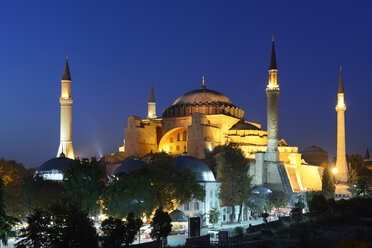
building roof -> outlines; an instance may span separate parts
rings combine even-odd
[[[340,71],[339,82],[338,93],[344,93],[343,81],[342,76],[342,68],[340,65]]]
[[[71,77],[69,67],[68,61],[68,57],[66,55],[66,62],[64,70],[62,77],[62,80],[67,80],[71,81]]]
[[[175,102],[174,100],[173,106],[175,105],[192,104],[218,104],[233,105],[229,98],[224,95],[223,94],[216,91],[204,88],[200,89],[199,89],[188,92],[179,97]]]
[[[256,126],[249,123],[243,120],[242,120],[238,122],[231,127],[230,130],[262,130]]]
[[[269,194],[273,192],[268,188],[263,186],[257,186],[255,187],[251,190],[252,194],[257,195],[263,196]]]
[[[42,164],[37,170],[36,173],[43,173],[51,171],[58,171],[63,172],[68,169],[69,166],[74,160],[68,158],[63,156],[60,157],[51,159]]]
[[[271,53],[270,66],[269,70],[276,69],[277,69],[276,57],[275,50],[274,40],[274,36],[273,34],[272,41],[272,48]]]
[[[188,218],[187,218],[186,214],[181,211],[177,209],[173,211],[169,214],[169,215],[173,223],[174,222],[188,222]]]
[[[155,102],[155,98],[153,88],[153,84],[151,80],[151,85],[150,94],[148,102]]]
[[[312,152],[328,153],[325,150],[317,146],[314,145],[314,144],[311,146],[306,148],[305,150],[301,151],[301,153],[311,153],[309,152],[314,153]]]
[[[214,182],[215,178],[212,171],[209,168],[206,163],[205,164],[202,160],[189,156],[181,156],[173,158],[174,164],[177,168],[179,171],[183,171],[187,169],[188,169],[195,174],[196,180],[199,182]]]
[[[137,159],[129,158],[128,160],[128,158],[118,163],[122,164],[114,171],[114,175],[116,175],[119,173],[128,173],[132,171],[136,170],[141,167],[141,166],[146,164],[145,162]]]

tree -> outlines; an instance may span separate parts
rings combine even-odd
[[[166,238],[169,234],[170,233],[172,228],[171,219],[168,213],[169,212],[165,212],[160,208],[159,207],[156,211],[151,223],[152,230],[150,234],[151,238],[154,239],[159,242],[162,239]]]
[[[288,203],[288,198],[286,194],[282,191],[277,190],[273,190],[267,197],[267,201],[271,203],[272,205],[278,209],[278,212],[280,212],[280,207],[285,207]]]
[[[232,215],[235,216],[235,204],[240,206],[238,218],[238,223],[241,218],[243,204],[248,204],[248,202],[251,190],[251,179],[248,175],[249,164],[245,158],[242,150],[234,144],[229,144],[221,148],[222,151],[221,154],[217,159],[217,170],[218,178],[221,182],[220,198],[224,202],[226,206],[232,206]],[[233,223],[233,218],[231,220]]]
[[[251,212],[259,213],[263,212],[265,209],[266,202],[266,198],[262,196],[258,195],[252,195],[249,200],[247,204],[247,206],[253,211]]]
[[[98,201],[103,191],[104,187],[104,181],[103,183],[104,173],[103,168],[101,168],[95,158],[92,158],[91,162],[84,160],[81,163],[79,160],[75,160],[64,173],[63,185],[65,190],[69,197],[72,204],[80,206],[82,209],[87,210],[89,214],[93,215],[97,214],[100,207]]]
[[[24,214],[23,202],[20,196],[21,192],[21,186],[23,182],[24,178],[27,174],[27,170],[22,164],[17,162],[13,160],[8,161],[1,157],[0,162],[0,177],[2,178],[4,186],[4,202],[6,211],[9,215],[13,216],[22,217]]]
[[[150,179],[143,175],[131,175],[123,173],[113,179],[113,183],[111,183],[107,186],[103,195],[103,199],[105,207],[104,212],[110,216],[117,218],[123,218],[127,216],[131,211],[137,216],[142,216],[144,213],[148,218],[157,206],[156,195],[152,186]]]
[[[122,247],[121,243],[125,243],[127,247],[133,242],[136,234],[139,230],[143,223],[141,219],[135,218],[133,213],[129,213],[126,219],[128,221],[124,222],[119,219],[109,218],[104,221],[101,226],[101,229],[103,233],[102,237],[103,243],[103,248],[113,248]]]
[[[16,218],[12,217],[8,215],[7,214],[5,210],[4,199],[3,195],[4,193],[4,186],[2,178],[0,176],[0,241],[5,245],[7,245],[7,242],[10,237],[14,237],[15,233],[12,229],[12,228],[19,220]]]
[[[49,231],[49,226],[51,222],[51,217],[48,212],[41,210],[36,210],[25,218],[28,225],[20,230],[20,234],[18,237],[18,241],[15,245],[16,248],[27,247],[32,248],[47,247],[51,247],[51,239]]]
[[[357,179],[356,191],[355,195],[358,197],[365,198],[371,198],[372,196],[372,170],[365,168],[363,168],[359,171]]]
[[[49,247],[60,248],[69,247],[73,248],[84,247],[98,247],[98,238],[92,220],[88,217],[87,213],[81,210],[80,207],[71,205],[65,205],[61,206],[55,206],[46,211],[38,210],[27,217],[28,227],[20,230],[19,240],[15,246],[20,248],[25,246],[30,247]]]
[[[329,205],[326,198],[322,192],[312,192],[309,196],[308,198],[309,200],[308,204],[310,213],[314,214],[315,215],[321,215],[325,213],[329,210]]]
[[[209,221],[212,225],[213,223],[213,227],[214,229],[214,225],[218,223],[219,221],[220,214],[221,214],[219,210],[217,209],[219,208],[211,208],[209,211],[208,216],[209,214]]]
[[[333,178],[331,174],[330,167],[329,165],[328,165],[324,167],[324,170],[322,180],[322,191],[328,199],[329,198],[333,198],[333,197],[335,193],[335,184]]]
[[[295,208],[297,208],[301,209],[301,211],[306,208],[305,200],[305,196],[303,195],[299,195],[297,198],[297,202],[295,204]]]

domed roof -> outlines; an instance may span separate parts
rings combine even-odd
[[[196,104],[211,103],[218,104],[233,105],[229,98],[228,98],[224,95],[223,94],[216,91],[204,88],[200,89],[194,90],[184,94],[177,99],[173,104],[174,105],[191,104]]]
[[[266,195],[272,193],[272,191],[270,189],[263,186],[257,186],[253,188],[251,192],[253,193],[251,194],[258,195]]]
[[[127,173],[136,170],[141,167],[141,166],[146,164],[146,163],[140,160],[136,159],[129,158],[131,159],[126,159],[120,162],[121,165],[114,171],[114,175],[118,174],[119,173]]]
[[[188,169],[195,174],[196,179],[198,182],[202,182],[215,181],[215,177],[214,177],[213,173],[203,161],[199,159],[189,156],[180,156],[173,159],[175,165],[179,171],[183,171],[187,169]]]
[[[62,156],[63,157],[54,158],[49,160],[44,163],[37,169],[36,173],[43,173],[53,171],[57,171],[64,172],[74,160],[70,159],[66,157]]]
[[[173,211],[169,214],[169,215],[173,223],[174,222],[187,222],[188,220],[187,216],[181,211],[177,209]]]
[[[319,147],[314,145],[313,143],[313,145],[307,148],[300,153],[318,152],[323,153],[327,153],[326,151]]]

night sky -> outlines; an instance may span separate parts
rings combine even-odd
[[[272,34],[275,33],[279,85],[281,89],[279,97],[279,136],[301,150],[314,143],[328,151],[330,160],[336,153],[336,110],[339,68],[342,64],[346,106],[346,148],[348,154],[364,153],[367,147],[372,148],[371,130],[372,54],[372,5],[369,1],[157,1],[7,1],[0,4],[0,77],[1,86],[0,109],[0,157],[17,160],[28,167],[37,167],[47,160],[56,156],[59,143],[60,93],[60,81],[65,63],[65,56],[68,55],[72,80],[73,114],[73,144],[76,157],[102,156],[117,151],[123,142],[127,116],[132,115],[146,117],[150,83],[153,79],[158,115],[177,98],[185,92],[200,88],[202,75],[206,77],[206,87],[224,93],[236,105],[245,110],[245,120],[260,123],[266,131],[266,99],[265,88],[267,83]]]

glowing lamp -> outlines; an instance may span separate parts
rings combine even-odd
[[[336,167],[332,169],[332,173],[334,174],[337,174],[338,170]]]

